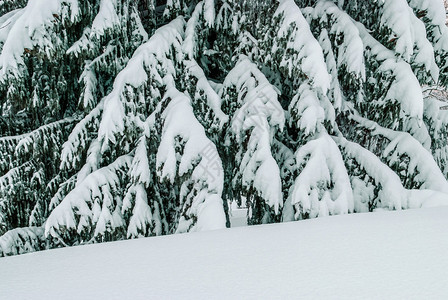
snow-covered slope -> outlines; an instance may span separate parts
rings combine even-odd
[[[448,299],[448,207],[397,212],[383,212],[332,217],[275,225],[257,226],[118,242],[54,250],[0,259],[0,299],[296,299],[300,298],[341,299]]]

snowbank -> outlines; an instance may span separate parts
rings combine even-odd
[[[276,225],[257,226],[143,239],[53,250],[0,259],[0,290],[2,299],[294,299],[300,298],[341,299],[448,299],[448,262],[447,249],[448,207],[442,208],[338,216]]]

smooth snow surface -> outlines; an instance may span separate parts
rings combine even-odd
[[[299,299],[448,299],[448,207],[440,208],[337,216],[306,221],[168,236],[61,249],[0,259],[0,299]]]

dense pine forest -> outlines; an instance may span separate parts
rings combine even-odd
[[[448,83],[448,30],[443,0],[271,0],[211,0],[195,1],[173,0],[1,0],[0,5],[0,257],[52,248],[229,227],[229,204],[232,200],[248,207],[247,220],[249,225],[292,221],[332,215],[437,206],[448,202],[448,104],[443,97]]]

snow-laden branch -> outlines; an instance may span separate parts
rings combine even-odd
[[[181,184],[179,198],[181,209],[181,215],[176,232],[198,231],[225,228],[225,217],[221,197],[224,180],[224,174],[221,161],[215,145],[208,139],[203,128],[194,115],[190,100],[185,94],[181,93],[171,85],[163,98],[170,101],[162,114],[163,126],[161,139],[157,154],[157,173],[161,182],[165,181],[173,183],[180,178],[186,178]],[[182,148],[182,154],[178,152]]]
[[[23,76],[22,68],[24,68],[23,54],[26,49],[30,50],[37,47],[42,51],[51,59],[52,53],[55,51],[53,41],[54,35],[52,31],[56,19],[60,17],[68,20],[73,23],[78,19],[80,13],[78,0],[38,0],[34,1],[30,1],[17,18],[9,19],[15,23],[10,27],[8,36],[5,40],[0,56],[0,81],[4,82],[7,76],[19,77]]]
[[[116,140],[116,135],[122,134],[125,129],[126,115],[125,93],[127,88],[132,87],[136,89],[143,88],[150,77],[155,83],[155,85],[163,85],[162,77],[167,74],[175,75],[176,73],[173,60],[180,59],[181,51],[181,44],[183,40],[183,32],[185,23],[183,18],[179,17],[170,23],[158,29],[148,41],[138,48],[127,65],[118,75],[115,80],[112,92],[105,98],[105,107],[99,129],[98,134],[99,138],[102,142],[102,152],[109,148],[109,143],[115,144]]]
[[[121,198],[120,191],[126,175],[132,160],[131,156],[126,155],[118,158],[115,162],[92,173],[65,197],[59,205],[52,211],[45,224],[45,235],[56,237],[60,236],[64,238],[70,239],[71,234],[77,233],[79,242],[84,242],[91,239],[96,239],[100,240],[107,239],[121,229],[124,225],[121,214]]]

